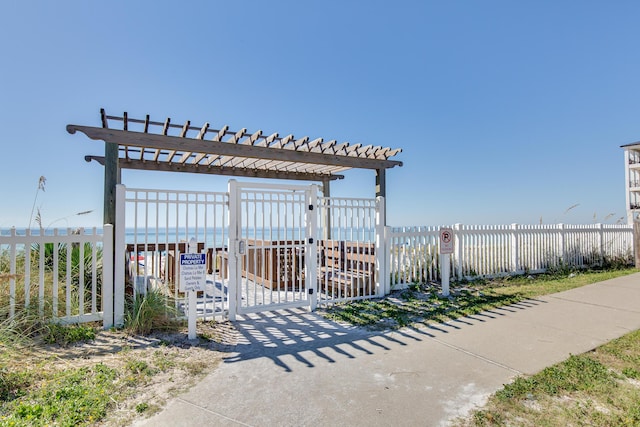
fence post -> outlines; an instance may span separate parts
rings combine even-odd
[[[560,248],[559,248],[561,264],[566,265],[565,241],[565,237],[564,224],[561,223],[557,225],[559,230],[560,236]]]
[[[518,274],[521,269],[519,257],[519,225],[515,223],[511,223],[511,265],[513,270],[515,274]]]
[[[109,224],[105,224],[103,227],[103,263],[102,300],[103,322],[103,329],[108,329],[114,326],[114,259],[113,255],[114,251],[113,239],[114,235],[113,229],[113,225]]]
[[[228,218],[229,224],[229,237],[228,260],[228,269],[229,273],[228,284],[228,317],[230,321],[235,321],[237,312],[237,298],[238,282],[239,278],[237,266],[238,265],[236,252],[238,243],[238,222],[237,181],[232,179],[228,182],[229,214]]]
[[[457,280],[461,280],[463,277],[463,264],[462,255],[463,257],[462,242],[463,240],[461,235],[462,225],[461,223],[454,224],[454,233],[455,241],[454,239],[455,261],[457,273]]]
[[[598,223],[599,233],[599,246],[600,258],[599,263],[601,267],[604,265],[605,254],[604,233],[604,228],[602,223]]]
[[[377,212],[376,219],[375,255],[376,273],[375,271],[376,282],[376,287],[378,291],[378,296],[382,297],[390,292],[390,285],[389,276],[387,270],[387,264],[389,256],[385,237],[386,214],[385,209],[385,198],[382,196],[377,196],[376,201]]]
[[[317,235],[318,213],[319,209],[317,197],[318,193],[318,187],[314,184],[311,185],[308,198],[309,206],[306,211],[305,219],[307,232],[305,247],[306,254],[304,259],[305,263],[304,268],[306,269],[305,282],[305,286],[309,295],[309,307],[310,311],[315,311],[317,307],[318,294],[317,277],[318,266],[317,261],[318,258],[317,253],[318,242],[316,241]]]
[[[125,217],[126,187],[119,183],[116,187],[116,222],[114,238],[114,246],[113,250],[114,258],[113,289],[113,321],[115,326],[124,326],[125,281],[126,258],[125,228],[126,224]]]

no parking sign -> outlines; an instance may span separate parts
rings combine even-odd
[[[440,228],[440,240],[439,238],[440,245],[440,254],[454,254],[454,247],[453,230],[450,228]]]

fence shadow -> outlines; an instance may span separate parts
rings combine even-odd
[[[235,363],[254,359],[265,358],[270,360],[285,372],[291,372],[296,368],[311,368],[318,367],[319,363],[335,363],[341,359],[354,359],[360,357],[377,357],[400,347],[408,346],[412,343],[438,337],[466,328],[490,321],[502,316],[515,314],[547,302],[540,300],[530,299],[510,305],[492,309],[476,314],[462,317],[443,323],[413,326],[390,330],[372,330],[330,320],[317,313],[310,313],[302,309],[290,309],[249,315],[233,323],[236,335],[236,342],[233,352],[223,357],[223,363]]]

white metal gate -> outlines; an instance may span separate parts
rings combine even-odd
[[[385,277],[385,261],[382,199],[319,198],[317,185],[302,186],[230,182],[227,193],[117,188],[118,215],[115,246],[120,250],[126,248],[126,254],[117,255],[115,270],[119,275],[120,288],[124,290],[125,270],[134,296],[153,288],[161,290],[176,301],[176,307],[187,313],[186,295],[178,290],[179,255],[187,250],[187,242],[194,237],[198,245],[198,252],[207,254],[207,290],[198,293],[197,304],[198,317],[202,319],[224,318],[235,319],[236,315],[294,307],[307,307],[313,311],[317,305],[384,295],[387,290],[380,280]],[[123,307],[116,307],[117,318],[122,319]]]
[[[197,243],[198,252],[207,254],[207,273],[206,290],[197,294],[197,308],[198,318],[208,320],[226,317],[229,306],[229,294],[225,278],[225,258],[228,246],[228,194],[224,192],[206,192],[126,188],[122,185],[117,185],[117,220],[115,245],[118,250],[124,250],[124,254],[116,254],[116,267],[118,288],[124,292],[125,282],[129,284],[133,298],[152,290],[159,291],[175,302],[176,309],[187,313],[187,295],[178,287],[180,254],[188,251],[188,242],[193,238]],[[122,324],[123,307],[116,307],[116,323]]]
[[[315,307],[315,277],[316,249],[314,240],[317,187],[247,183],[241,183],[231,180],[229,184],[229,231],[230,235],[229,254],[229,280],[230,300],[236,303],[235,311],[239,314],[295,307]],[[230,306],[230,315],[233,319],[234,308]]]

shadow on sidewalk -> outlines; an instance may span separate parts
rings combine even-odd
[[[416,326],[412,326],[391,330],[372,330],[332,321],[316,313],[310,313],[303,309],[291,309],[249,315],[233,323],[237,332],[234,353],[223,358],[224,363],[231,363],[260,358],[267,358],[286,372],[292,372],[295,364],[310,368],[316,367],[314,360],[322,359],[328,363],[335,363],[340,358],[352,359],[365,356],[372,356],[392,350],[391,344],[405,346],[412,342],[433,338],[495,319],[502,316],[515,314],[546,302],[541,300],[529,299],[507,306],[492,309],[473,315],[458,318],[447,322]]]

